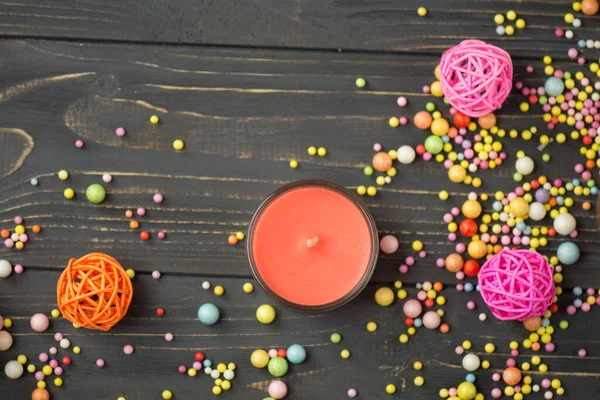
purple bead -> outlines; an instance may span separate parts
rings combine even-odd
[[[44,373],[41,371],[37,371],[35,374],[35,379],[38,381],[43,381],[45,377]]]
[[[538,188],[535,193],[535,200],[541,203],[544,204],[549,201],[550,197],[550,195],[549,191],[543,188]]]

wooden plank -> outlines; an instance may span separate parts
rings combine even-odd
[[[331,180],[351,188],[375,183],[361,171],[371,161],[373,142],[381,142],[387,149],[406,144],[416,145],[424,139],[424,133],[409,125],[393,130],[386,123],[390,115],[411,115],[434,98],[421,94],[418,89],[431,82],[435,59],[426,55],[419,57],[233,50],[199,50],[194,48],[81,44],[23,41],[0,42],[6,65],[5,85],[1,95],[1,135],[6,144],[0,148],[3,163],[0,226],[9,228],[15,215],[22,215],[29,225],[40,224],[44,229],[41,235],[34,235],[24,251],[2,248],[0,255],[16,263],[43,268],[63,268],[69,258],[93,251],[109,252],[127,266],[142,271],[229,276],[250,276],[243,244],[231,248],[226,241],[228,233],[243,230],[263,198],[286,182],[310,178]],[[463,202],[470,187],[449,183],[442,165],[419,161],[401,168],[393,184],[382,188],[376,198],[364,198],[376,218],[380,232],[396,234],[402,243],[399,253],[382,257],[374,279],[387,282],[398,278],[397,266],[411,253],[410,242],[421,239],[431,256],[418,264],[406,278],[413,282],[428,280],[455,282],[453,275],[434,267],[434,260],[453,251],[442,220],[444,213]],[[600,285],[600,275],[592,273],[599,256],[596,219],[576,207],[582,234],[576,241],[582,246],[583,260],[566,280],[570,286],[583,276],[591,284]],[[542,163],[535,142],[503,140],[510,158],[521,148],[539,160],[537,171],[550,177],[573,178],[570,169],[557,162]],[[146,206],[148,215],[140,219],[143,230],[167,232],[167,241],[140,242],[137,232],[130,230],[123,211]],[[524,128],[540,122],[539,115],[524,115],[516,110],[520,99],[513,95],[498,119],[504,128]],[[480,172],[486,191],[512,190],[512,167]],[[85,201],[85,187],[100,180],[102,173],[110,172],[115,179],[107,187],[108,199],[99,206]],[[545,149],[557,160],[577,157],[578,145],[574,142]],[[308,156],[305,150],[309,145],[326,146],[330,152],[326,158]],[[370,88],[359,91],[353,83],[356,76],[366,75]],[[186,150],[177,154],[170,145],[176,137],[185,140]],[[411,99],[407,109],[399,109],[395,102],[400,93]],[[443,188],[453,193],[449,202],[440,202],[436,194]],[[163,192],[167,200],[159,206],[151,201],[154,192]],[[74,200],[66,200],[61,193],[69,186],[78,192]],[[67,182],[58,180],[55,173],[64,168],[72,174]],[[119,139],[113,132],[118,125],[127,128],[129,134]],[[151,113],[161,116],[161,124],[154,126],[147,122]],[[286,165],[291,158],[299,159],[300,167],[294,171]],[[85,139],[86,147],[80,150],[72,146],[76,139]],[[34,187],[27,182],[35,176],[41,183]],[[559,242],[550,241],[550,254]],[[530,78],[530,83],[540,84],[541,78]],[[517,64],[517,71],[522,71],[526,64]]]
[[[55,284],[60,272],[26,270],[25,274],[0,280],[0,300],[2,315],[13,320],[14,347],[1,355],[2,362],[13,358],[24,353],[39,366],[36,355],[57,344],[51,335],[60,330],[75,344],[82,347],[81,355],[73,355],[71,350],[60,350],[58,356],[72,356],[73,364],[64,371],[65,386],[58,388],[48,384],[54,399],[89,397],[115,399],[123,394],[128,400],[158,398],[165,388],[173,390],[176,399],[209,398],[213,381],[202,373],[193,379],[176,372],[179,365],[191,365],[195,351],[202,351],[215,362],[235,362],[238,366],[232,390],[225,397],[233,399],[263,398],[270,377],[267,371],[254,369],[249,362],[250,353],[257,348],[286,347],[294,343],[305,345],[310,355],[304,364],[293,366],[285,379],[290,388],[289,399],[323,398],[344,399],[347,388],[356,387],[361,398],[420,399],[435,399],[440,388],[455,386],[464,380],[465,372],[460,365],[461,358],[453,350],[466,339],[472,340],[474,352],[493,363],[489,371],[478,371],[477,387],[488,396],[493,387],[491,374],[502,370],[508,356],[509,340],[523,340],[527,334],[518,322],[506,323],[489,318],[487,322],[478,322],[477,313],[487,310],[476,293],[459,293],[451,287],[441,293],[448,298],[444,320],[453,326],[449,334],[419,329],[408,345],[398,343],[398,335],[407,330],[403,325],[402,300],[386,308],[375,305],[373,298],[377,285],[371,285],[350,305],[326,314],[309,315],[278,308],[278,318],[272,325],[261,325],[254,318],[254,311],[258,305],[270,302],[260,289],[249,295],[242,292],[243,279],[165,276],[157,281],[146,275],[134,278],[135,297],[127,317],[108,333],[76,330],[65,319],[53,320],[49,332],[35,335],[29,327],[29,317],[36,312],[48,312],[55,307]],[[568,331],[557,331],[554,338],[558,353],[539,353],[550,369],[546,377],[561,379],[567,391],[565,398],[585,398],[599,391],[600,366],[597,362],[600,345],[589,332],[599,329],[598,320],[581,313],[565,318],[572,324]],[[19,381],[3,380],[3,390],[14,398],[28,398],[35,385],[34,377],[26,373]],[[196,317],[197,308],[204,302],[214,302],[222,310],[222,319],[213,327],[202,326]],[[220,298],[200,287],[204,279],[225,286],[226,294]],[[336,346],[329,342],[331,332],[341,332],[344,341]],[[388,383],[395,383],[400,391],[394,396],[385,395],[384,389]],[[496,344],[497,353],[490,355],[484,353],[483,347],[488,341]],[[368,321],[378,322],[379,330],[369,334],[364,327]],[[131,356],[124,356],[122,346],[133,344],[137,351]],[[416,387],[412,382],[418,374],[426,379],[425,387]],[[529,361],[533,353],[523,349],[517,362]],[[479,309],[469,312],[464,305],[469,300],[477,301]],[[350,349],[352,356],[346,361],[338,355],[344,347]],[[589,356],[583,360],[575,355],[579,348],[586,348]],[[418,360],[424,362],[424,369],[418,373],[411,365]],[[107,365],[101,370],[94,365],[97,358],[103,358]],[[162,338],[166,332],[174,333],[175,340],[169,343]],[[163,307],[166,312],[162,318],[155,315],[155,307]],[[533,372],[534,383],[541,384],[542,374]],[[561,303],[568,304],[572,294],[564,293]],[[416,295],[416,288],[406,285],[411,298]],[[541,393],[528,398],[543,399]]]
[[[335,49],[394,52],[423,52],[436,54],[464,39],[479,38],[504,47],[514,55],[538,57],[549,53],[565,55],[568,48],[576,46],[573,41],[555,38],[553,31],[558,27],[567,28],[562,15],[572,11],[569,4],[559,0],[519,2],[508,0],[483,1],[455,0],[450,4],[434,0],[407,0],[400,2],[389,0],[373,2],[364,1],[280,0],[246,1],[222,0],[218,2],[192,0],[140,2],[133,0],[111,0],[99,2],[79,1],[56,1],[49,4],[42,0],[4,1],[0,6],[0,35],[10,37],[26,37],[106,40],[182,44],[208,44],[212,45]],[[495,31],[494,14],[515,10],[527,21],[527,28],[511,37],[499,37]],[[594,39],[593,34],[597,26],[594,18],[580,15],[584,26],[578,30],[578,35],[585,39]],[[430,11],[426,18],[418,17],[416,9],[423,5]]]

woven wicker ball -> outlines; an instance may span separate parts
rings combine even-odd
[[[493,314],[500,320],[518,320],[522,322],[525,318],[543,315],[551,304],[555,295],[555,287],[553,279],[553,271],[549,264],[539,253],[528,250],[504,250],[489,259],[481,268],[479,275],[479,286],[481,295]]]
[[[441,87],[444,95],[451,105],[461,112],[472,117],[478,117],[494,111],[500,108],[512,89],[513,67],[510,55],[505,51],[497,47],[478,40],[466,40],[445,51],[442,56],[440,63],[440,77]]]
[[[90,253],[78,259],[72,258],[58,280],[57,287],[57,304],[62,314],[67,320],[84,328],[106,331],[119,322],[126,313],[131,302],[133,294],[132,284],[124,269],[114,258],[102,253]]]

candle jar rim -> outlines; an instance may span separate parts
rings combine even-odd
[[[322,312],[334,310],[348,303],[359,295],[368,284],[374,273],[379,254],[379,244],[377,228],[374,218],[365,203],[355,194],[339,184],[324,180],[311,179],[291,182],[282,186],[273,192],[262,202],[253,216],[248,228],[247,247],[247,255],[251,271],[255,279],[266,293],[274,300],[281,305],[300,311],[309,312]],[[309,187],[319,187],[332,190],[342,195],[357,207],[365,219],[368,225],[371,238],[371,252],[367,267],[363,276],[356,286],[349,292],[340,298],[329,303],[318,305],[307,305],[295,303],[288,300],[279,295],[266,284],[259,272],[254,259],[252,246],[255,226],[263,211],[276,199],[282,195],[296,189]]]

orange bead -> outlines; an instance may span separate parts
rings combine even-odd
[[[228,238],[228,243],[231,245],[236,245],[238,242],[239,241],[235,234],[230,234]]]
[[[557,202],[557,201],[555,197],[553,197],[549,199],[548,204],[552,207],[556,206]]]
[[[433,289],[437,292],[439,292],[443,290],[443,283],[439,282],[435,282],[433,286]]]
[[[490,129],[495,126],[497,121],[496,117],[494,113],[489,113],[478,118],[478,123],[481,128],[486,129]]]
[[[589,201],[585,201],[582,205],[583,210],[590,210],[592,206],[590,202]]]
[[[456,273],[462,270],[464,265],[464,261],[462,257],[459,254],[455,253],[447,256],[445,262],[446,269],[450,272]]]
[[[31,400],[49,400],[50,396],[49,392],[46,389],[38,388],[32,392]]]
[[[530,317],[526,318],[523,322],[523,325],[525,329],[531,332],[533,332],[540,328],[542,325],[542,318],[539,316],[533,316],[535,317]]]
[[[386,172],[392,165],[393,160],[392,159],[387,152],[379,152],[374,155],[372,162],[373,167],[378,171],[382,172]]]
[[[495,255],[496,254],[497,254],[501,252],[503,248],[501,245],[495,245],[493,249]],[[496,236],[496,240],[497,242],[497,238]]]
[[[586,164],[587,169],[593,169],[595,166],[595,162],[592,160],[588,160],[587,159]]]
[[[428,129],[431,125],[432,121],[432,117],[430,113],[426,111],[421,111],[416,114],[415,115],[413,119],[414,125],[419,129],[424,130]]]
[[[517,368],[514,367],[510,367],[506,369],[505,370],[503,374],[503,379],[506,384],[513,386],[517,384],[521,381],[521,371]]]
[[[468,253],[472,258],[476,259],[480,259],[486,256],[487,252],[487,247],[485,243],[483,241],[479,240],[474,240],[469,243],[469,244],[467,248]]]
[[[539,351],[541,348],[541,344],[539,342],[536,342],[532,343],[531,349],[535,352]]]
[[[448,136],[453,139],[454,138],[458,136],[458,130],[454,127],[450,127],[450,128],[448,132]]]
[[[581,10],[585,15],[589,15],[589,16],[597,14],[599,10],[600,6],[598,0],[583,0],[581,3]]]
[[[10,232],[8,230],[4,229],[3,228],[0,232],[0,236],[3,238],[8,238],[10,236]]]
[[[139,222],[136,220],[131,220],[129,225],[131,229],[135,229],[139,228]]]
[[[445,333],[444,334],[449,332],[450,328],[448,324],[445,323],[439,326],[441,327],[439,328],[441,333]]]
[[[41,231],[41,227],[40,226],[36,224],[37,225],[33,225],[32,230],[35,233],[39,233]]]

